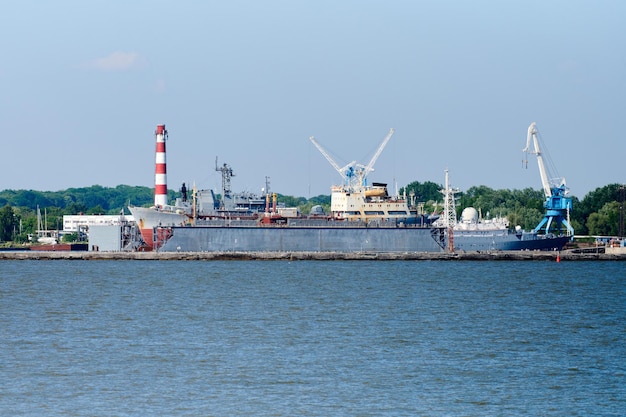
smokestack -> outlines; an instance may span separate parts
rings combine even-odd
[[[166,159],[166,148],[165,141],[167,138],[167,130],[165,129],[165,125],[158,125],[155,133],[156,139],[156,153],[155,186],[155,193],[154,202],[155,206],[164,206],[168,204],[167,193]]]

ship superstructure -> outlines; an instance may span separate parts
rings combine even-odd
[[[377,149],[370,161],[365,165],[353,161],[341,168],[338,164],[312,135],[309,139],[339,174],[344,182],[340,185],[331,186],[331,213],[333,218],[337,220],[360,221],[368,223],[393,220],[392,221],[413,223],[416,221],[415,210],[410,210],[406,196],[393,196],[389,194],[386,183],[368,183],[368,175],[372,172],[375,163],[396,130],[391,128]]]

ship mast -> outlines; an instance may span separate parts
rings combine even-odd
[[[230,203],[232,199],[231,180],[232,176],[236,176],[235,175],[231,167],[225,163],[220,167],[218,165],[218,159],[216,156],[216,165],[215,170],[221,172],[222,180],[222,194],[220,204],[220,208],[224,210],[227,207],[231,207]]]
[[[442,215],[442,223],[444,227],[454,227],[457,221],[456,216],[455,198],[454,196],[458,191],[458,189],[451,189],[449,182],[449,172],[446,168],[445,173],[445,188],[440,191],[444,196],[444,211]]]
[[[222,180],[222,199],[226,198],[230,198],[232,192],[231,187],[231,177],[235,175],[231,167],[224,163],[222,167],[218,167],[218,159],[216,156],[216,165],[215,170],[221,172]]]

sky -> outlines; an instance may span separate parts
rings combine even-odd
[[[542,189],[535,155],[523,156],[528,126],[534,121],[557,174],[565,178],[571,194],[581,199],[589,192],[606,185],[626,182],[626,2],[619,0],[432,1],[406,0],[226,1],[96,0],[54,1],[10,0],[4,1],[0,29],[0,116],[1,136],[0,189],[52,191],[96,185],[111,187],[121,185],[154,186],[156,125],[167,125],[167,180],[169,189],[179,189],[182,183],[221,190],[221,177],[214,167],[226,163],[233,168],[232,191],[261,192],[268,177],[271,192],[307,198],[330,193],[331,185],[342,183],[340,175],[308,139],[313,135],[340,167],[352,161],[368,164],[391,127],[396,131],[376,161],[369,182],[388,182],[392,191],[414,181],[444,183],[444,170],[449,170],[451,185],[463,191],[480,184],[495,189]]]

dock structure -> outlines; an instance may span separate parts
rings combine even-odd
[[[76,252],[66,251],[0,251],[0,261],[5,260],[135,260],[175,261],[194,260],[284,260],[291,261],[314,260],[328,261],[333,260],[340,261],[344,260],[415,261],[425,260],[458,261],[556,261],[560,262],[573,261],[626,261],[626,253],[579,252],[570,250],[563,251],[508,251],[437,253],[423,252],[384,252],[380,253],[372,252],[116,252],[82,251]]]

